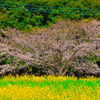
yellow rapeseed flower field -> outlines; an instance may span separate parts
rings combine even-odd
[[[69,76],[63,77],[56,77],[52,75],[48,76],[38,76],[30,75],[32,76],[27,75],[21,76],[17,76],[16,78],[10,75],[0,79],[0,100],[99,100],[100,98],[100,78],[90,77],[84,79],[80,78],[78,81],[76,77],[67,77]]]

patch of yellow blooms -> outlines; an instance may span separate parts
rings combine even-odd
[[[54,87],[53,83],[52,85],[43,87],[35,86],[32,88],[30,85],[30,84],[27,86],[18,85],[14,85],[8,84],[7,87],[5,86],[0,87],[0,100],[99,100],[100,98],[100,87],[99,85],[95,86],[95,90],[91,90],[93,89],[90,87],[85,87],[84,85],[84,90],[81,84],[79,87],[75,87],[71,84],[74,84],[72,83],[68,86],[70,86],[70,89],[66,89],[66,91],[64,90],[62,85],[59,84],[60,90],[61,91],[56,91],[58,90]],[[34,76],[34,74],[31,78],[29,75],[25,75],[23,76],[17,76],[15,79],[13,76],[9,76],[5,77],[2,81],[12,81],[17,82],[22,80],[39,82],[40,85],[44,80],[45,80],[47,79],[43,77],[45,76],[37,77],[39,76]],[[57,81],[61,82],[65,81],[67,77],[57,77],[57,78],[51,75],[49,75],[47,81],[50,82],[52,81],[59,82]],[[77,81],[75,80],[78,80],[74,77],[69,77],[69,79]],[[93,76],[92,78],[87,79],[89,80],[93,80]],[[81,80],[83,80],[82,78]]]

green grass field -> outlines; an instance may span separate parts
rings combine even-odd
[[[56,77],[52,75],[48,76],[40,76],[42,77],[32,75],[28,76],[30,75],[17,76],[16,78],[10,75],[0,79],[0,100],[99,100],[100,98],[100,78],[96,79],[98,78],[93,77],[89,77],[82,79],[81,77],[78,81],[76,77],[67,77],[69,76],[61,77]]]

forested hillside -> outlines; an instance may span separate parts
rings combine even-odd
[[[27,31],[31,31],[34,26],[42,27],[47,26],[48,26],[52,23],[56,23],[58,20],[58,18],[60,18],[68,20],[68,19],[73,20],[78,20],[88,18],[97,18],[95,19],[100,20],[100,1],[98,0],[0,0],[0,28],[8,28],[6,27],[15,28],[21,30]]]

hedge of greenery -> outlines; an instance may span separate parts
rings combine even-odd
[[[31,31],[32,29],[32,27],[37,26],[39,27],[50,26],[51,23],[55,23],[57,22],[59,17],[63,19],[69,19],[74,20],[72,19],[79,20],[82,18],[97,18],[97,20],[100,20],[100,1],[96,0],[1,0],[7,2],[15,3],[17,4],[4,3],[0,1],[0,7],[4,7],[4,8],[0,8],[0,29],[3,28],[8,28],[6,27],[14,28],[22,30],[28,29],[26,30]],[[28,6],[28,5],[39,5],[37,6]],[[59,7],[57,8],[48,8],[50,7]],[[80,9],[72,9],[74,8],[82,8]],[[89,9],[97,9],[95,10],[87,10]],[[29,4],[27,5],[22,5],[23,4]],[[44,7],[44,6],[48,6],[49,7]],[[6,7],[11,7],[9,8],[5,8]],[[32,11],[29,11],[30,9]],[[3,6],[6,5],[8,6]],[[26,11],[27,9],[28,11]],[[34,13],[33,11],[34,9]],[[18,6],[20,7],[17,7]],[[40,6],[42,7],[39,7]],[[51,13],[48,13],[49,12]],[[64,14],[61,14],[62,13]]]

